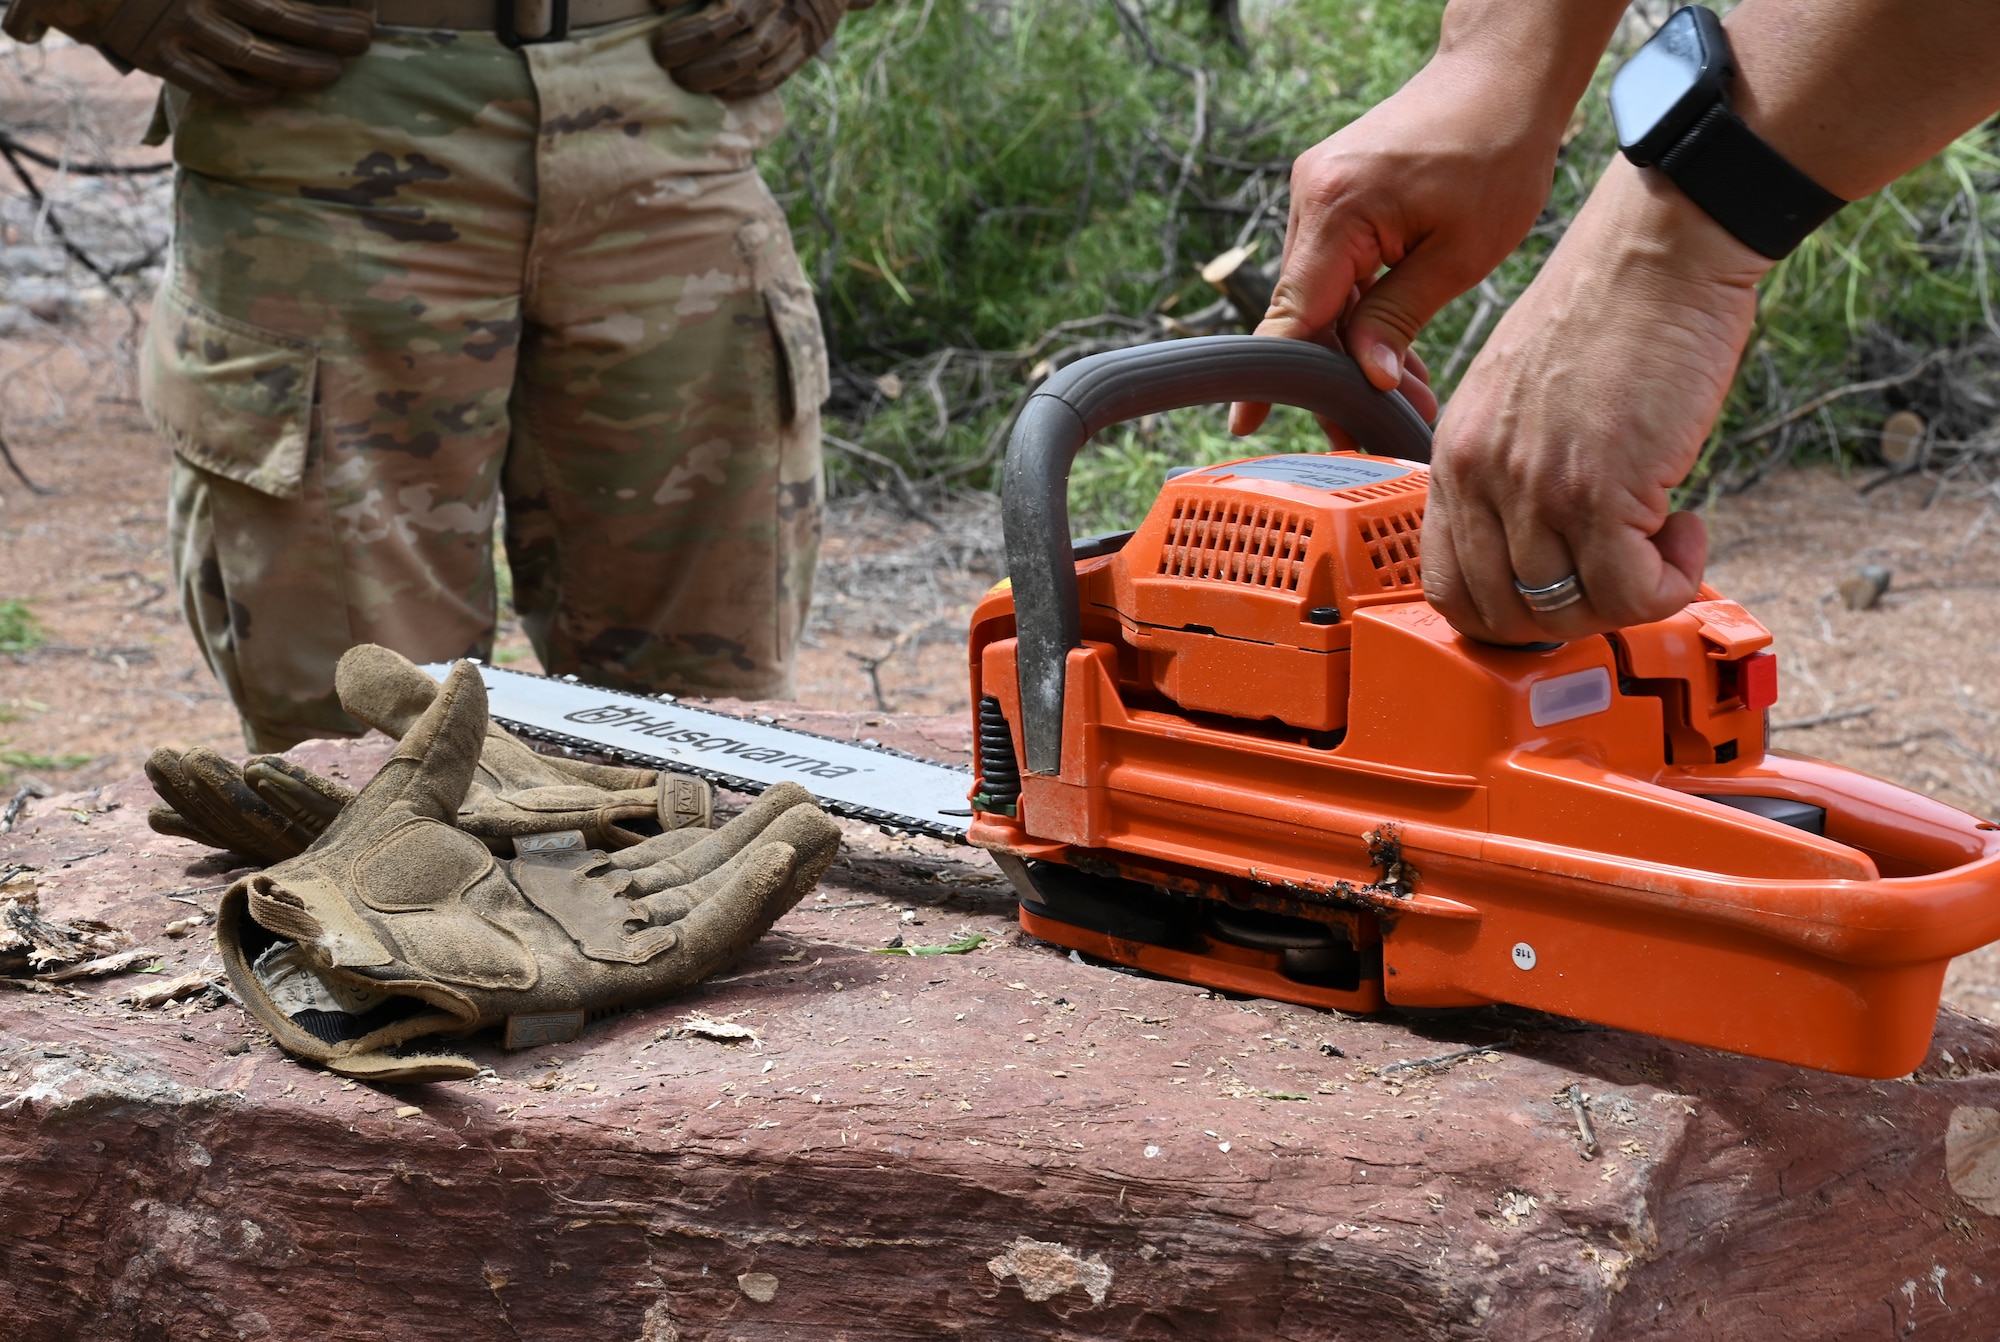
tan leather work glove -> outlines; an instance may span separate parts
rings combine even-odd
[[[712,820],[712,791],[704,780],[689,775],[602,765],[538,754],[503,728],[487,723],[472,783],[458,814],[457,825],[504,856],[513,856],[516,837],[580,830],[583,848],[610,850],[633,846],[656,830],[706,829]],[[400,653],[366,643],[349,650],[336,666],[335,691],[344,709],[356,719],[400,741],[440,693],[438,683]],[[264,795],[280,810],[297,813],[276,791]],[[310,791],[296,793],[299,808],[314,804]]]
[[[375,25],[371,11],[295,0],[13,0],[0,27],[21,42],[38,42],[51,27],[100,50],[119,64],[157,75],[195,94],[233,103],[265,103],[284,91],[320,88],[335,81],[342,72],[341,60],[367,51]]]
[[[705,781],[689,775],[612,767],[539,755],[505,730],[489,723],[474,780],[458,816],[458,825],[503,856],[513,856],[522,837],[562,835],[577,849],[618,849],[635,845],[654,832],[710,826],[713,792]],[[152,829],[241,854],[267,864],[296,855],[329,826],[355,792],[278,755],[254,757],[240,769],[213,752],[197,748],[183,753],[157,749],[145,769],[164,803],[148,812]],[[349,650],[336,668],[336,692],[347,712],[398,740],[438,693],[438,684],[403,656],[372,644]]]
[[[589,1015],[679,991],[732,964],[818,881],[839,847],[840,831],[800,787],[780,783],[719,831],[671,831],[621,853],[565,852],[502,861],[452,823],[475,775],[487,725],[485,689],[474,665],[460,663],[393,756],[308,852],[238,881],[222,898],[217,921],[219,950],[235,991],[282,1047],[343,1074],[391,1081],[471,1075],[468,1058],[391,1052],[415,1039],[506,1023],[509,1046],[574,1039]]]
[[[656,60],[687,91],[740,99],[774,90],[826,44],[845,13],[870,7],[876,0],[713,0],[700,9],[665,23],[651,39]]]
[[[233,852],[267,865],[300,854],[325,828],[332,818],[354,795],[354,791],[277,756],[258,756],[240,767],[212,751],[198,747],[181,753],[164,747],[153,751],[143,769],[163,803],[148,810],[148,824],[157,832]],[[292,793],[282,810],[265,799],[264,790],[280,786]]]

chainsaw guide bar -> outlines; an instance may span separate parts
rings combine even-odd
[[[888,747],[836,740],[787,727],[698,708],[668,697],[658,699],[480,664],[492,719],[518,735],[649,767],[697,775],[723,787],[753,795],[787,779],[808,788],[825,811],[962,844],[969,822],[970,771],[926,760]],[[441,682],[451,667],[434,663],[423,669]]]

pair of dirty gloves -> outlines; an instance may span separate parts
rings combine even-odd
[[[841,833],[802,787],[779,783],[721,829],[708,830],[708,787],[697,779],[540,756],[488,719],[484,686],[474,665],[460,662],[441,686],[398,653],[364,644],[340,660],[335,689],[348,713],[400,740],[388,764],[358,792],[275,755],[255,758],[240,770],[212,753],[156,751],[146,769],[164,803],[148,815],[153,828],[272,864],[235,882],[217,908],[217,944],[234,990],[283,1048],[344,1075],[394,1082],[462,1078],[478,1071],[471,1059],[437,1050],[438,1037],[504,1024],[509,1047],[571,1039],[595,1016],[681,990],[731,965],[818,881],[837,851]]]

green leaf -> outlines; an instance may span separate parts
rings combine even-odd
[[[983,934],[973,933],[962,939],[946,945],[910,946],[871,948],[872,953],[895,955],[926,956],[949,954],[964,954],[976,949],[986,941]]]

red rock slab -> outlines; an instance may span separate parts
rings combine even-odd
[[[1955,1109],[2000,1106],[2000,1031],[1947,1011],[1927,1063],[1908,1080],[1871,1084],[1506,1010],[1365,1018],[1235,998],[1088,965],[1013,931],[1011,895],[977,852],[847,824],[848,846],[823,886],[729,973],[679,997],[599,1023],[578,1043],[509,1054],[476,1037],[470,1052],[491,1071],[468,1083],[375,1089],[287,1060],[234,1005],[120,1006],[131,977],[84,985],[79,996],[0,992],[0,1316],[20,1339],[470,1339],[1335,1338],[1992,1337],[2000,1333],[2000,1227],[1949,1189],[1942,1142]],[[164,951],[165,975],[215,963],[204,937],[167,938],[164,925],[219,896],[230,866],[143,828],[147,789],[138,781],[41,804],[0,847],[0,862],[36,865],[47,913],[105,918]],[[386,742],[302,746],[301,755],[358,783],[380,764]],[[876,955],[891,937],[937,945],[976,930],[991,939],[972,955]],[[1598,1149],[1583,1158],[1570,1087],[1585,1095]],[[717,1043],[691,1020],[748,1026],[755,1040]]]

